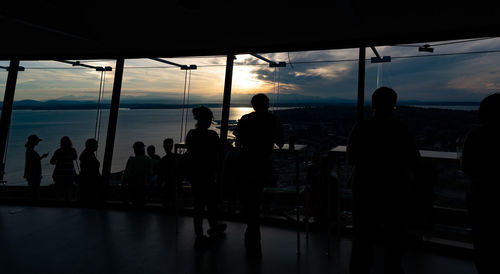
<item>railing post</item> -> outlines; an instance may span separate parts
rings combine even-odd
[[[222,113],[221,122],[220,137],[222,144],[226,145],[227,141],[228,132],[228,128],[230,108],[232,81],[233,67],[235,56],[232,54],[228,54],[227,57],[226,65],[225,80],[223,100]]]
[[[363,46],[359,48],[359,55],[358,76],[358,83],[357,104],[357,117],[356,121],[358,122],[364,119],[364,99],[365,89],[364,91],[365,83],[365,70],[366,52],[366,48]]]
[[[5,91],[0,121],[0,181],[4,181],[5,165],[5,157],[10,126],[12,113],[15,90],[20,61],[17,59],[12,59],[9,66],[8,70],[8,74]]]
[[[109,118],[105,149],[103,163],[102,171],[102,175],[103,183],[105,187],[109,184],[109,180],[111,172],[111,168],[114,146],[117,125],[119,106],[121,90],[123,75],[124,65],[124,58],[118,58],[116,62],[116,66],[115,71],[113,88],[111,101]]]

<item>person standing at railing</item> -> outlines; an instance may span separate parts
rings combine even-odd
[[[174,143],[172,138],[167,138],[163,140],[163,147],[166,155],[162,157],[159,164],[159,168],[158,181],[163,190],[163,198],[164,206],[169,210],[174,210],[177,196],[175,183],[177,183],[175,175],[176,163],[176,155],[172,152]]]
[[[349,137],[347,149],[348,162],[354,166],[353,181],[353,238],[350,270],[351,274],[369,274],[373,263],[373,250],[376,237],[380,226],[383,234],[385,252],[384,273],[404,273],[402,265],[402,257],[408,211],[407,204],[410,184],[415,177],[419,156],[419,152],[412,135],[407,127],[401,122],[393,118],[392,114],[396,106],[397,94],[393,89],[386,87],[376,89],[372,96],[373,116],[356,124]]]
[[[220,143],[218,134],[209,128],[213,120],[213,113],[209,108],[202,106],[193,108],[192,112],[195,119],[197,121],[195,129],[191,129],[186,136],[186,144],[188,151],[187,157],[188,163],[188,179],[191,184],[194,203],[194,227],[196,236],[195,247],[200,247],[205,246],[208,242],[208,237],[204,236],[203,225],[203,215],[206,207],[208,216],[208,220],[210,228],[207,232],[210,236],[216,236],[222,234],[226,230],[227,224],[218,224],[217,213],[217,204],[219,196],[219,192],[216,180],[216,176],[219,159]]]
[[[259,257],[262,255],[260,225],[259,217],[260,213],[260,200],[265,183],[272,174],[272,152],[275,144],[282,149],[284,141],[283,134],[283,129],[280,122],[276,116],[269,112],[269,98],[264,94],[258,94],[252,97],[251,104],[255,111],[245,115],[240,119],[233,133],[236,137],[236,146],[241,147],[240,188],[241,193],[240,196],[242,211],[247,224],[245,235],[245,246],[249,255]]]
[[[475,253],[476,268],[480,274],[488,273],[500,273],[500,156],[500,93],[496,93],[486,97],[481,103],[479,109],[479,115],[480,125],[469,132],[466,137],[463,148],[461,163],[462,169],[467,176],[471,179],[471,185],[467,195],[467,203],[472,227],[473,241]]]
[[[40,184],[42,177],[41,160],[47,157],[49,153],[46,153],[41,156],[35,150],[35,146],[42,140],[36,135],[29,136],[26,144],[25,145],[26,149],[26,153],[24,174],[24,178],[27,180],[29,188],[30,188],[32,197],[35,201],[39,198],[39,194]]]
[[[71,200],[71,194],[72,188],[76,178],[76,174],[74,166],[74,161],[78,158],[77,152],[73,146],[71,139],[67,136],[63,136],[60,141],[60,148],[55,151],[50,161],[51,164],[55,166],[52,176],[56,187],[58,191],[59,198],[63,197],[67,201]]]
[[[128,191],[128,200],[135,206],[143,206],[145,201],[145,193],[146,185],[150,182],[152,174],[152,160],[146,155],[144,142],[140,141],[137,141],[133,144],[134,156],[129,157],[127,161],[126,165],[122,179],[122,185],[126,186]]]
[[[79,196],[80,200],[87,203],[90,202],[94,202],[98,200],[101,193],[101,184],[100,163],[95,154],[98,148],[98,140],[91,138],[86,140],[85,144],[85,148],[82,152],[79,157],[81,170],[77,181],[79,189]]]
[[[147,148],[147,154],[152,161],[152,174],[151,179],[148,183],[147,190],[147,194],[148,200],[152,199],[153,193],[153,191],[157,186],[159,182],[159,172],[161,158],[160,156],[156,154],[156,150],[154,145],[149,145]]]

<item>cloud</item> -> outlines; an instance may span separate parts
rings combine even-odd
[[[417,47],[401,47],[393,46],[377,47],[379,54],[393,57],[393,62],[381,65],[366,63],[365,87],[367,99],[378,84],[393,86],[399,92],[402,99],[421,100],[480,100],[485,94],[500,91],[500,82],[499,53],[447,56],[434,56],[440,53],[464,52],[500,49],[500,38],[472,42],[435,46],[435,54],[418,52]],[[233,94],[252,94],[258,92],[275,93],[278,80],[281,93],[325,98],[336,97],[348,99],[356,99],[358,66],[358,49],[292,52],[260,54],[271,60],[278,62],[292,62],[287,67],[278,69],[271,68],[263,61],[249,55],[237,55],[233,77]],[[20,63],[28,69],[19,74],[16,96],[16,100],[25,99],[51,99],[65,96],[86,97],[97,96],[101,74],[91,69],[74,68],[70,65],[52,61],[34,61]],[[125,63],[124,80],[122,86],[123,93],[127,96],[149,94],[175,94],[181,98],[184,88],[185,72],[176,67],[147,59],[127,59]],[[194,99],[196,94],[202,99],[221,101],[224,85],[226,56],[216,56],[214,57],[164,58],[179,64],[197,64],[199,69],[192,71],[190,91]],[[106,91],[109,96],[112,87],[114,72],[106,73]],[[88,61],[94,65],[115,67],[114,61]],[[371,49],[367,48],[367,60],[374,55]],[[396,58],[415,55],[428,57],[422,58]],[[0,75],[0,80],[6,78],[7,73],[3,71]],[[315,62],[313,61],[339,61],[337,62]],[[8,61],[0,64],[8,65]],[[0,85],[4,87],[5,80]],[[52,69],[39,69],[43,67]]]

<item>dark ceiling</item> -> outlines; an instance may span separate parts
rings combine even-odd
[[[3,2],[0,11],[0,29],[2,37],[0,45],[0,60],[15,58],[26,60],[57,59],[78,59],[164,57],[236,54],[253,52],[258,53],[347,48],[482,37],[500,36],[500,10],[490,1],[370,1],[341,0],[326,2],[313,0],[300,2],[278,1],[236,1],[238,5],[223,2],[195,0],[153,1],[38,1],[34,3],[12,0],[8,3]]]

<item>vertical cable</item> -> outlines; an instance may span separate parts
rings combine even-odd
[[[103,77],[104,71],[101,71],[101,74],[99,88],[98,96],[97,109],[96,117],[95,128],[94,138],[97,140],[98,140],[98,128],[100,119],[100,115],[101,97],[102,93]]]
[[[101,96],[101,105],[104,99],[105,85],[106,77],[106,73],[104,70],[103,75],[102,89]],[[101,106],[99,113],[99,121],[98,132],[97,137],[100,138],[100,131],[102,123],[102,108]],[[98,140],[97,138],[96,140]]]
[[[277,68],[275,66],[273,74],[273,93],[274,97],[272,109],[273,109],[273,112],[277,111],[276,110],[276,81],[276,72]]]
[[[185,109],[186,97],[186,93],[187,75],[187,69],[185,75],[184,92],[183,101],[182,112],[181,123],[180,138],[179,142],[182,143],[183,139],[184,121]]]
[[[276,105],[279,101],[280,87],[280,68],[276,68],[278,69],[278,74],[277,87],[277,91],[275,101]],[[277,110],[277,108],[275,111],[276,114]],[[279,106],[276,107],[279,108]]]
[[[187,90],[187,94],[186,105],[189,106],[190,91],[191,75],[191,70],[189,70],[189,74],[187,87],[188,86]],[[186,111],[184,127],[184,140],[186,136],[187,135],[187,131],[188,119],[189,107]]]

